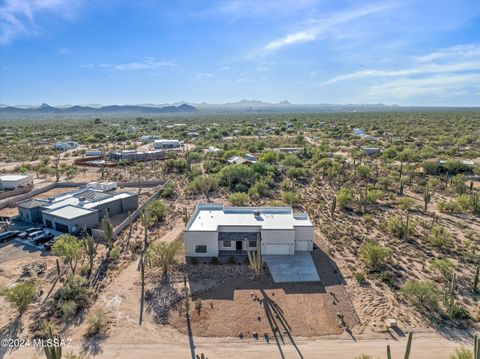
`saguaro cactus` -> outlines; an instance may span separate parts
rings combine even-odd
[[[474,293],[478,293],[479,291],[479,287],[478,289],[479,284],[480,268],[480,266],[477,266],[474,276],[472,286],[472,290]]]
[[[190,302],[189,299],[189,290],[186,283],[186,276],[184,276],[184,298],[185,312],[186,317],[189,317]]]
[[[250,266],[255,272],[257,276],[261,274],[263,266],[263,261],[261,253],[261,241],[260,234],[257,234],[256,246],[256,250],[254,251],[250,249],[248,240],[246,243],[247,253],[248,257]]]
[[[423,197],[424,201],[424,212],[427,212],[428,206],[431,200],[431,195],[429,190],[429,186],[427,185],[425,189]]]
[[[480,339],[476,334],[474,337],[474,359],[480,359]]]
[[[404,357],[404,359],[409,359],[411,351],[413,337],[413,333],[411,332],[409,332],[406,349]],[[388,359],[392,359],[390,346],[388,344],[387,346],[387,357]]]
[[[331,209],[331,217],[333,218],[335,213],[337,200],[336,201],[336,196],[334,196],[332,200]]]
[[[52,331],[51,327],[48,327],[48,332],[46,338],[47,342],[50,342],[54,345],[48,346],[50,345],[45,345],[44,348],[44,352],[47,359],[61,359],[62,355],[62,348],[60,344],[60,338],[57,333],[54,335]]]

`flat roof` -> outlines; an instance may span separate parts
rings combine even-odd
[[[58,217],[71,220],[72,219],[80,217],[89,214],[97,212],[89,209],[87,209],[71,205],[66,205],[66,206],[47,212],[43,212],[46,214],[52,215]]]
[[[187,224],[185,231],[215,231],[224,226],[257,226],[263,229],[292,229],[298,226],[305,226],[309,227],[313,226],[307,213],[294,213],[292,207],[226,207],[220,204],[199,204],[196,208],[191,218]]]
[[[0,180],[3,181],[16,181],[28,178],[30,177],[28,175],[16,174],[6,174],[8,175],[4,175],[0,176]]]

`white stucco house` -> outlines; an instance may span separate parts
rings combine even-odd
[[[263,255],[292,255],[298,252],[309,252],[313,250],[314,227],[307,213],[294,213],[291,207],[226,207],[221,204],[199,204],[195,210],[184,229],[185,254],[187,259],[203,257],[209,258],[239,254],[246,254],[247,242],[250,248],[255,249],[258,233],[261,240],[261,250]]]
[[[0,176],[0,189],[3,190],[12,190],[23,187],[33,187],[33,180],[32,176],[28,175],[20,174],[8,174]]]

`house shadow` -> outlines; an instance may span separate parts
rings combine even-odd
[[[13,339],[18,338],[18,335],[21,329],[21,317],[17,316],[15,319],[4,327],[0,329],[0,339]],[[15,346],[1,345],[0,348],[0,359],[2,359],[13,352],[16,348]]]
[[[0,250],[3,248],[9,246],[7,245],[12,245],[14,248],[19,249],[28,253],[32,253],[41,252],[41,256],[43,257],[50,256],[50,253],[42,248],[38,246],[31,244],[28,240],[12,239],[8,241],[0,244]]]
[[[285,337],[287,337],[290,344],[292,344],[301,359],[303,359],[303,356],[298,347],[291,333],[291,328],[289,324],[284,315],[284,311],[280,307],[272,298],[270,298],[264,290],[260,290],[261,294],[264,298],[259,299],[264,308],[265,314],[271,330],[281,358],[284,359],[285,355],[282,349],[282,345],[285,345],[286,343]],[[266,341],[268,342],[270,338],[266,337]]]

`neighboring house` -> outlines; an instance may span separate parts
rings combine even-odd
[[[70,233],[78,233],[85,227],[89,229],[97,227],[105,214],[108,210],[109,216],[131,212],[138,208],[138,194],[125,192],[115,192],[116,185],[114,182],[106,183],[99,183],[93,182],[84,187],[74,191],[62,194],[56,197],[36,199],[35,198],[20,202],[18,205],[19,215],[22,220],[33,223],[43,223],[44,226],[61,232]]]
[[[220,149],[216,147],[210,146],[207,151],[209,153],[217,153],[221,151]]]
[[[73,141],[64,141],[62,142],[58,142],[53,145],[53,148],[57,150],[66,151],[66,150],[75,149],[78,147],[78,143]]]
[[[157,139],[159,140],[154,140],[153,145],[155,149],[161,149],[165,150],[174,149],[179,149],[181,148],[183,144],[181,141],[177,140]]]
[[[304,149],[305,148],[299,147],[286,147],[284,148],[277,148],[277,150],[278,152],[289,153],[289,154],[294,153],[302,153]]]
[[[152,135],[144,135],[140,137],[140,140],[143,142],[149,142],[153,141],[158,138],[158,136]]]
[[[370,155],[374,155],[379,153],[380,151],[380,149],[379,148],[369,147],[364,147],[362,148],[365,154]]]
[[[143,161],[149,161],[153,160],[162,159],[166,156],[164,150],[143,151],[131,150],[123,150],[121,151],[110,152],[109,157],[110,160],[120,162],[118,161],[122,161],[127,163]]]
[[[99,157],[103,156],[103,151],[99,150],[88,150],[90,151],[86,151],[85,154],[86,157]]]
[[[306,213],[294,213],[291,207],[225,207],[220,204],[201,204],[196,207],[184,231],[185,252],[188,260],[194,257],[205,257],[209,258],[221,256],[227,256],[238,253],[246,255],[247,245],[252,249],[256,248],[257,237],[260,238],[262,255],[292,255],[296,252],[313,251],[314,226]]]
[[[200,135],[199,134],[198,132],[191,132],[187,133],[188,136],[192,138],[196,138]]]
[[[18,188],[29,187],[33,187],[33,180],[32,176],[28,175],[18,174],[9,174],[5,175],[0,175],[0,190],[13,190]]]
[[[245,157],[239,156],[234,156],[230,157],[227,161],[229,164],[250,164],[258,162],[255,156],[251,154],[247,154]]]

